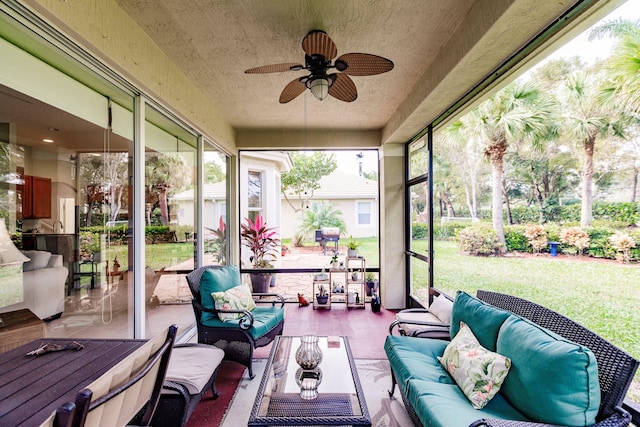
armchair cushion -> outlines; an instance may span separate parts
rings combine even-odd
[[[521,412],[537,422],[573,426],[593,425],[600,405],[600,389],[596,359],[591,350],[564,338],[523,318],[514,316],[505,321],[499,333],[497,342],[498,352],[511,358],[513,365],[509,376],[505,379],[501,392],[508,401]]]
[[[254,318],[253,326],[246,331],[255,339],[260,338],[276,326],[280,322],[284,320],[284,309],[278,306],[257,306],[251,313]],[[236,328],[240,328],[240,323],[241,319],[232,320],[224,322],[220,320],[217,316],[214,316],[207,320],[202,320],[202,324],[209,327]]]
[[[240,284],[241,280],[239,271],[236,266],[224,266],[224,267],[213,269],[207,269],[203,272],[200,284],[200,292],[201,304],[206,308],[211,309],[215,309],[215,303],[211,293],[216,292],[223,292]],[[204,323],[213,320],[218,320],[216,313],[203,312],[200,319]]]
[[[490,351],[482,347],[467,325],[462,323],[459,332],[446,348],[442,357],[438,357],[438,359],[456,382],[474,408],[481,409],[486,406],[489,402],[498,392],[511,366],[511,362],[509,358]]]
[[[215,304],[215,308],[219,310],[245,310],[252,311],[256,306],[255,301],[253,300],[251,291],[248,285],[242,284],[222,292],[212,292],[211,295],[213,297]],[[218,312],[218,318],[224,322],[238,319],[243,316],[243,313],[228,313]]]

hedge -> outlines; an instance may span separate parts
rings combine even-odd
[[[603,220],[623,223],[628,226],[640,223],[640,202],[594,202],[592,210],[592,215],[594,220]],[[546,208],[544,214],[545,221],[550,222],[580,222],[581,207],[580,203],[566,206],[555,206]],[[520,224],[538,222],[539,218],[539,208],[536,206],[518,207],[511,208],[511,216],[514,222]]]

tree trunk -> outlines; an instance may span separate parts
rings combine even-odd
[[[453,207],[452,203],[446,191],[442,191],[440,192],[441,198],[446,208],[448,217],[455,217],[455,211]]]
[[[503,205],[503,178],[504,174],[503,167],[503,158],[508,144],[503,139],[499,141],[495,141],[486,149],[485,153],[489,157],[492,168],[492,179],[493,183],[492,194],[492,220],[493,228],[500,244],[500,253],[506,253],[506,242],[504,234]]]
[[[630,200],[631,202],[635,202],[636,201],[636,197],[638,180],[639,171],[638,167],[633,169],[632,177],[631,196]]]
[[[544,221],[543,203],[544,201],[543,196],[540,190],[538,181],[537,181],[533,165],[531,165],[530,170],[531,168],[532,186],[534,195],[538,203],[539,209],[539,222],[541,225]]]
[[[507,213],[506,212],[507,220],[507,221],[509,225],[513,225],[514,224],[511,211],[510,208],[510,200],[508,196],[508,192],[506,190],[506,185],[505,187],[503,183],[503,197],[504,203]]]
[[[584,147],[585,157],[582,175],[582,192],[581,215],[581,227],[589,227],[592,223],[592,210],[593,196],[592,192],[593,172],[593,160],[595,140],[595,136],[590,136],[584,143]]]
[[[166,187],[162,186],[159,190],[159,205],[161,213],[161,221],[164,226],[168,226],[169,222],[168,206],[167,199],[167,191]]]

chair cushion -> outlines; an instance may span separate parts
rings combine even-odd
[[[481,409],[486,406],[489,402],[498,392],[509,371],[511,364],[510,359],[485,349],[479,343],[467,325],[462,322],[459,332],[446,348],[442,357],[437,358],[459,386],[474,408]]]
[[[451,321],[452,312],[453,308],[453,302],[445,296],[441,294],[437,297],[429,307],[430,312],[438,318],[441,322],[449,324]]]
[[[268,332],[281,322],[284,321],[284,308],[277,306],[257,306],[251,313],[254,318],[254,325],[246,331],[255,339],[259,338]],[[203,325],[211,327],[232,328],[238,328],[239,326],[240,319],[223,322],[216,316],[212,316],[214,317],[201,322]]]
[[[170,381],[182,384],[186,387],[190,394],[197,394],[201,392],[221,362],[224,356],[224,351],[214,346],[206,345],[189,345],[184,347],[178,346],[173,348],[165,379],[165,381]]]
[[[216,304],[211,294],[214,292],[223,292],[242,283],[239,271],[236,266],[225,266],[220,268],[206,269],[202,276],[200,283],[200,295],[201,303],[205,308],[214,309]],[[217,320],[217,316],[213,313],[203,312],[201,316],[201,322],[205,322],[213,319]]]
[[[401,311],[396,314],[396,320],[407,321],[416,321],[438,323],[442,323],[442,320],[437,317],[433,314],[429,312],[403,312]],[[402,330],[406,336],[412,336],[415,332],[434,331],[440,331],[447,334],[449,329],[448,323],[446,326],[430,326],[410,324],[399,324],[398,328]]]
[[[509,402],[521,412],[538,422],[571,426],[582,426],[594,424],[600,403],[600,389],[598,377],[598,369],[595,357],[588,348],[569,341],[550,331],[520,317],[513,316],[505,321],[499,333],[497,343],[497,351],[511,359],[512,368],[502,387],[502,393]]]
[[[241,284],[223,292],[212,292],[211,295],[213,297],[215,304],[215,308],[219,310],[245,310],[252,311],[256,306],[249,286],[245,284]],[[243,313],[226,313],[218,312],[218,318],[224,322],[238,319],[244,315]]]
[[[513,314],[505,310],[490,305],[464,292],[458,291],[453,306],[450,334],[451,338],[455,337],[458,332],[461,321],[468,325],[479,342],[483,347],[491,351],[496,351],[496,342],[499,330],[504,321]]]

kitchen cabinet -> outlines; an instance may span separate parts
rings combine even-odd
[[[24,184],[22,190],[22,219],[51,218],[51,179],[47,178],[24,175]]]

